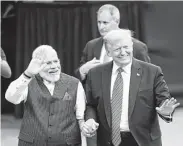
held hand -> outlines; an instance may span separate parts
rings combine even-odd
[[[82,127],[82,131],[83,135],[87,137],[91,137],[95,135],[96,134],[96,130],[98,129],[99,124],[94,121],[96,120],[92,119],[87,120],[85,123],[84,123]]]
[[[181,104],[176,102],[178,101],[172,97],[173,98],[165,100],[163,104],[159,107],[156,107],[156,111],[160,114],[165,116],[170,115],[174,112],[175,108],[176,108]]]
[[[94,58],[90,61],[89,61],[82,66],[82,71],[83,69],[84,74],[88,74],[88,71],[92,68],[93,68],[98,65],[101,64],[100,60],[98,60],[95,58]]]
[[[39,58],[32,58],[31,62],[29,63],[28,67],[25,72],[26,72],[26,73],[28,76],[32,76],[37,74],[43,69],[44,69],[47,64],[43,62],[43,60]]]

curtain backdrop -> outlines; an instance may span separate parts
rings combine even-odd
[[[23,3],[19,3],[17,9],[17,32],[16,49],[15,53],[16,57],[16,61],[15,63],[16,69],[14,70],[15,74],[15,78],[19,77],[21,73],[25,70],[29,63],[30,62],[32,53],[35,48],[40,45],[45,44],[53,46],[56,50],[60,59],[62,67],[62,71],[67,74],[74,75],[74,70],[78,67],[82,51],[87,41],[88,41],[99,36],[97,28],[96,12],[101,5],[106,4],[103,2],[81,2],[77,4],[69,4],[69,2],[66,4],[39,4]],[[135,33],[135,37],[142,39],[141,32],[141,14],[140,7],[142,6],[142,2],[108,2],[115,5],[119,8],[121,14],[121,18],[120,27],[132,29]],[[23,105],[21,104],[16,106],[15,107],[15,117],[21,117],[23,112]]]

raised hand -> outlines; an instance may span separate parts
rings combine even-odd
[[[43,59],[39,58],[32,58],[31,62],[29,63],[28,67],[25,72],[28,76],[32,77],[32,76],[37,74],[42,70],[44,69],[47,64],[43,62]]]
[[[91,137],[95,135],[96,133],[96,129],[97,131],[99,124],[97,122],[96,123],[94,119],[90,119],[88,120],[84,123],[83,124],[81,130],[84,136],[89,137]]]
[[[84,74],[88,74],[88,71],[92,68],[93,68],[98,65],[101,64],[100,60],[98,60],[95,58],[94,58],[90,61],[89,61],[86,63],[81,67],[83,71]]]
[[[176,108],[181,104],[176,102],[178,101],[172,97],[173,98],[165,100],[163,104],[159,107],[156,107],[156,111],[160,114],[165,116],[169,116],[170,115],[174,112],[175,108]]]

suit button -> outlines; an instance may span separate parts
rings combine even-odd
[[[51,137],[48,138],[51,139]]]

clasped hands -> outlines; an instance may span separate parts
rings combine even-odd
[[[88,119],[87,121],[82,123],[81,126],[81,128],[80,128],[83,135],[87,137],[91,137],[95,135],[99,125],[97,122],[96,123],[94,119]]]

